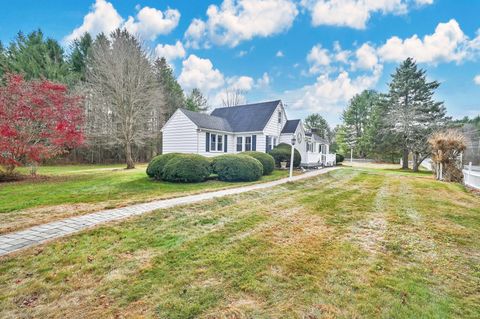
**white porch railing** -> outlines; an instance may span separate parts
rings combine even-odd
[[[336,155],[335,153],[333,154],[324,154],[325,156],[324,162],[323,162],[325,166],[335,166],[336,164]]]

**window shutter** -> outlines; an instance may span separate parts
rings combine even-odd
[[[210,133],[207,132],[206,135],[206,152],[207,152],[211,151],[209,150],[210,138]]]
[[[228,149],[227,146],[228,148],[227,143],[228,139],[227,135],[224,135],[224,152],[226,153]]]
[[[266,152],[270,151],[269,142],[270,137],[268,136],[266,136]]]
[[[256,151],[256,135],[252,135],[252,151]]]

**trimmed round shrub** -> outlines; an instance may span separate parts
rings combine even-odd
[[[232,182],[233,181],[256,181],[263,175],[263,168],[261,162],[253,157],[241,154],[233,155],[229,155],[223,155],[215,157],[212,164],[213,172],[218,175],[219,180]]]
[[[275,148],[268,152],[274,159],[277,166],[278,167],[280,167],[280,162],[284,161],[289,163],[290,162],[291,154],[291,145],[284,143],[279,143]],[[300,152],[296,149],[294,149],[294,164],[293,162],[294,167],[299,167],[301,162],[301,157]]]
[[[240,154],[244,154],[252,157],[258,160],[262,164],[263,168],[263,175],[268,175],[272,173],[275,167],[275,162],[274,158],[270,155],[266,153],[254,151],[247,151]]]
[[[206,157],[195,154],[178,154],[172,158],[165,164],[161,173],[161,179],[166,181],[173,182],[193,183],[205,181],[211,173],[210,161]]]
[[[342,154],[338,154],[337,152],[336,157],[336,163],[340,163],[344,161],[344,156]]]
[[[167,163],[170,160],[179,155],[181,154],[179,153],[167,153],[169,154],[164,154],[156,156],[150,161],[147,167],[146,172],[149,177],[154,178],[158,180],[161,179],[161,175],[164,167]]]

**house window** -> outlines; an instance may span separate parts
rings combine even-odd
[[[223,151],[224,141],[224,136],[220,134],[216,134],[210,133],[210,152],[219,152]]]
[[[313,152],[313,143],[309,142],[307,142],[306,146],[307,152]]]
[[[217,151],[222,151],[223,149],[223,136],[221,135],[217,135]]]
[[[282,113],[280,110],[278,113],[278,123],[282,123]]]
[[[215,134],[211,134],[210,145],[210,149],[211,151],[215,151],[216,149],[216,139],[217,135]]]
[[[242,152],[243,137],[239,136],[241,137],[237,137],[237,141],[236,148],[237,152]]]
[[[277,139],[275,136],[273,139],[273,146],[274,148],[277,144]]]
[[[322,153],[322,146],[323,145],[319,144],[318,153]]]
[[[271,150],[272,150],[273,147],[272,142],[273,138],[270,136],[266,136],[266,150],[267,152]]]
[[[245,139],[245,151],[251,151],[252,143],[252,137],[250,136],[246,136]]]

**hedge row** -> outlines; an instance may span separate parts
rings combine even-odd
[[[275,163],[277,167],[280,167],[280,162],[288,162],[289,164],[291,157],[291,145],[284,143],[280,143],[273,149],[267,154],[270,154],[274,159]],[[294,162],[293,160],[294,167],[299,167],[301,163],[301,157],[300,152],[296,149],[294,149]]]
[[[157,180],[163,180],[171,182],[200,182],[206,180],[212,173],[218,175],[218,179],[224,181],[253,181],[258,180],[261,176],[269,174],[273,171],[275,162],[273,158],[267,154],[259,152],[245,152],[241,154],[233,155],[228,154],[217,156],[211,160],[201,155],[173,153],[161,155],[154,157],[149,164],[146,172],[148,176]]]

